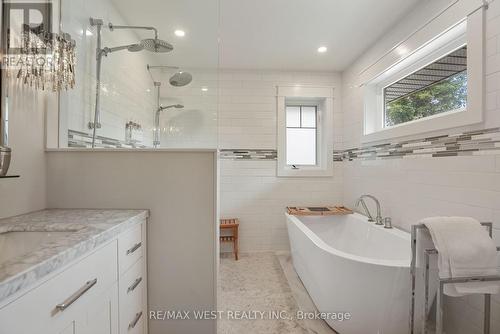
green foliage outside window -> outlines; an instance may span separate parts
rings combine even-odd
[[[467,72],[463,71],[434,84],[387,103],[385,113],[385,126],[391,126],[449,111],[465,108],[467,103]]]

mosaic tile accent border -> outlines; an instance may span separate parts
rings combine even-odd
[[[277,150],[265,150],[261,149],[251,150],[221,149],[219,152],[219,159],[230,160],[277,160]]]
[[[500,128],[492,128],[488,129],[480,130],[447,135],[443,135],[391,143],[387,143],[342,150],[334,150],[333,155],[333,160],[337,162],[345,161],[408,158],[444,157],[457,156],[488,155],[500,155]],[[277,150],[239,150],[225,149],[220,151],[220,158],[227,160],[277,160]]]
[[[333,155],[333,161],[336,162],[340,162],[344,161],[344,153],[346,153],[342,150],[334,150]]]
[[[485,155],[500,155],[500,127],[447,135],[443,135],[411,140],[367,146],[342,150],[333,150],[333,160],[337,162],[345,161],[408,158],[439,157]],[[220,160],[250,160],[277,161],[277,150],[269,149],[221,149],[219,153]],[[87,148],[91,147],[92,136],[87,133],[68,129],[68,147]],[[97,136],[96,141],[96,147],[103,148],[147,148],[147,146],[136,144],[129,144],[119,140],[105,137]]]
[[[500,128],[491,128],[489,129],[479,130],[447,135],[443,135],[399,142],[395,143],[388,143],[344,150],[342,160],[349,161],[362,159],[363,160],[406,158],[440,157],[461,156],[484,155],[496,155],[500,154]]]
[[[84,132],[73,130],[68,130],[68,147],[73,148],[91,148],[92,144],[92,135]],[[111,138],[100,136],[96,136],[95,146],[98,148],[146,148],[148,147],[143,145],[137,144],[129,144],[119,140]]]
[[[219,151],[219,158],[225,160],[264,160],[277,161],[277,150],[241,150],[223,149]],[[344,151],[339,151],[335,150],[333,156],[333,161],[344,161]]]

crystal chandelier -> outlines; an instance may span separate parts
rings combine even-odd
[[[17,72],[16,77],[24,84],[36,89],[49,90],[56,92],[70,88],[74,88],[75,83],[76,49],[76,42],[72,39],[70,34],[64,33],[46,33],[34,30],[24,26],[21,44],[21,50],[16,68]]]

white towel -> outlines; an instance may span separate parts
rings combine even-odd
[[[465,217],[434,217],[422,220],[429,230],[435,246],[438,251],[438,258],[439,276],[442,278],[454,278],[476,276],[482,276],[499,275],[496,246],[494,242],[490,237],[486,229],[476,219]],[[475,283],[446,284],[444,287],[444,293],[450,296],[462,296],[475,293],[486,294],[496,294],[500,292],[500,282],[480,282]]]

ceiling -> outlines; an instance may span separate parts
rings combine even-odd
[[[246,69],[342,71],[356,59],[421,0],[220,0],[220,12],[218,0],[113,0],[129,25],[154,25],[159,29],[161,38],[170,42],[175,46],[175,50],[167,56],[163,55],[155,55],[163,64],[168,56],[168,63],[185,67],[216,68],[219,63],[221,68]],[[186,30],[186,37],[180,38],[173,34],[176,29]],[[317,50],[319,46],[326,46],[329,51],[319,54]],[[220,53],[217,43],[220,35]]]

